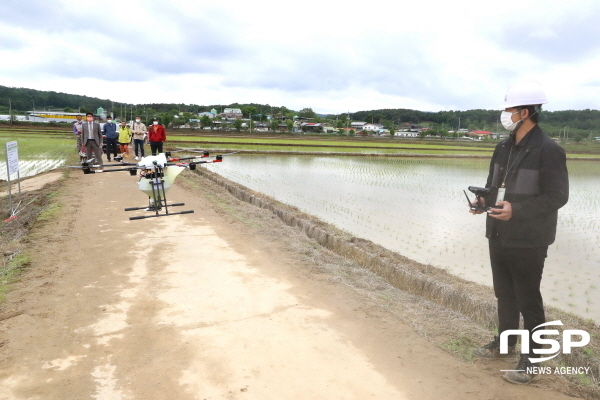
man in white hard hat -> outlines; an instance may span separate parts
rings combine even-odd
[[[497,145],[491,160],[486,187],[491,189],[484,205],[493,206],[487,211],[486,236],[489,240],[489,246],[494,288],[498,306],[498,336],[508,330],[519,329],[519,317],[523,315],[524,327],[530,334],[546,321],[540,287],[543,269],[548,247],[555,239],[558,209],[567,203],[569,192],[565,151],[544,134],[537,121],[542,105],[548,102],[543,88],[538,82],[526,81],[511,85],[505,98],[501,120],[504,127],[511,132],[510,136]],[[527,385],[535,376],[532,360],[543,356],[533,352],[542,346],[530,339],[521,343],[521,354],[514,370],[508,370],[503,377],[509,382]],[[508,335],[508,351],[501,352],[499,336],[487,345],[473,351],[476,357],[503,359],[516,362],[516,335]],[[470,211],[475,214],[483,213]]]

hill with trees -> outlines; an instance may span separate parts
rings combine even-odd
[[[186,113],[185,119],[193,118],[193,114],[214,109],[220,112],[225,108],[240,108],[245,117],[251,116],[255,120],[263,120],[267,114],[282,117],[290,117],[297,116],[311,118],[318,122],[330,122],[339,128],[347,125],[348,120],[379,123],[389,128],[401,128],[407,125],[427,125],[435,132],[443,133],[461,128],[473,130],[503,131],[499,121],[500,111],[479,109],[462,111],[450,111],[428,112],[409,109],[382,109],[324,116],[316,114],[310,107],[295,111],[282,106],[272,106],[268,104],[243,103],[201,105],[168,103],[128,104],[110,100],[58,92],[0,86],[0,114],[8,114],[10,101],[13,114],[20,114],[32,110],[51,110],[92,112],[101,107],[117,116],[128,118],[139,114],[147,119],[155,115],[160,116],[164,124],[172,121],[175,114]],[[600,110],[584,110],[544,111],[540,114],[540,124],[550,136],[561,136],[566,135],[578,141],[588,138],[600,136]]]

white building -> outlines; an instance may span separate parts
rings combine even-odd
[[[225,108],[223,112],[223,113],[220,114],[223,118],[228,119],[239,119],[243,118],[243,114],[240,109],[234,108]]]
[[[383,126],[384,125],[367,123],[363,125],[362,130],[369,131],[373,131],[378,132],[384,128]]]
[[[50,111],[27,111],[27,120],[34,122],[75,122],[77,116],[81,116],[85,118],[85,113],[73,113]]]

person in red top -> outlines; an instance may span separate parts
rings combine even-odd
[[[164,126],[160,124],[158,118],[153,118],[153,125],[150,126],[148,130],[148,139],[150,144],[151,150],[152,155],[163,153],[163,144],[166,140],[166,132]]]

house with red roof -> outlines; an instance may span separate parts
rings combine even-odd
[[[477,130],[472,130],[474,131],[470,131],[469,134],[470,136],[479,139],[477,140],[481,140],[487,138],[492,138],[493,133],[489,131]]]

